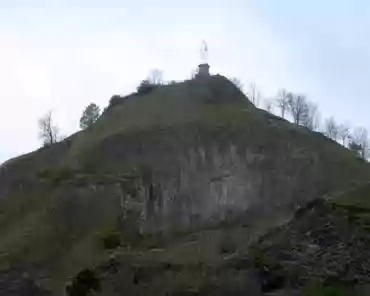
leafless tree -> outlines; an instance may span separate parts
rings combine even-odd
[[[59,141],[59,128],[55,125],[53,124],[52,111],[48,111],[42,118],[40,118],[38,123],[39,125],[39,137],[42,139],[45,146],[53,144]]]
[[[326,119],[324,129],[324,133],[325,135],[333,140],[337,140],[338,138],[338,126],[336,123],[334,118],[333,117],[329,117],[331,118]]]
[[[271,99],[266,98],[264,101],[264,109],[269,112],[271,113],[272,112],[273,104]]]
[[[148,81],[152,84],[158,85],[163,83],[163,72],[161,70],[157,69],[153,69],[150,73],[148,79]]]
[[[349,139],[350,133],[350,128],[348,124],[340,124],[338,127],[338,138],[342,141],[342,145],[344,146],[346,145],[346,141]]]
[[[195,79],[197,74],[197,70],[195,69],[194,68],[191,72],[190,77],[190,79]]]
[[[305,101],[304,110],[302,114],[301,124],[306,127],[312,131],[315,131],[319,129],[320,123],[320,117],[317,104],[310,102],[306,102]]]
[[[289,108],[288,109],[290,112],[293,118],[294,123],[296,124],[300,124],[303,118],[305,113],[307,110],[307,105],[305,96],[301,95],[297,95],[290,93],[288,95],[288,104]]]
[[[288,98],[289,100],[288,92],[284,89],[280,89],[277,96],[276,103],[277,107],[280,108],[281,113],[281,117],[284,118],[286,110],[288,109],[289,105]]]
[[[260,103],[261,95],[260,91],[258,90],[256,85],[255,83],[251,83],[249,86],[249,89],[247,94],[250,101],[257,107],[258,107]]]
[[[359,151],[361,155],[364,159],[368,158],[369,154],[369,138],[367,129],[366,129],[362,127],[358,127],[357,129],[356,127],[351,136],[351,140],[352,144],[355,144],[359,146]]]

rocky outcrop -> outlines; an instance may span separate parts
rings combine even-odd
[[[271,261],[280,267],[280,275],[284,274],[286,284],[296,287],[303,286],[311,282],[321,282],[330,284],[361,285],[370,283],[370,238],[368,230],[362,228],[353,220],[350,212],[322,199],[317,199],[301,210],[291,222],[271,232],[259,240],[255,247],[262,256],[258,257],[261,265],[271,265]]]
[[[27,275],[23,270],[15,269],[11,269],[13,270],[0,271],[0,295],[5,296],[52,296],[51,292],[44,289],[37,285],[34,280]]]
[[[123,185],[122,193],[130,210],[138,211],[139,222],[141,231],[167,231],[175,228],[188,230],[195,227],[224,220],[233,215],[237,215],[252,209],[268,209],[272,212],[277,211],[292,213],[314,197],[323,195],[337,188],[349,186],[351,179],[343,180],[343,176],[333,177],[340,172],[332,167],[342,165],[334,162],[328,165],[328,151],[315,151],[316,143],[310,141],[299,143],[306,135],[294,130],[297,142],[294,146],[282,129],[270,127],[276,131],[268,135],[264,134],[264,126],[258,127],[261,134],[247,128],[241,133],[227,128],[219,130],[195,124],[188,125],[132,134],[112,136],[101,142],[94,154],[105,155],[101,167],[105,168],[131,163],[137,170],[139,177],[136,185],[136,191],[127,193]],[[346,175],[352,171],[357,178],[356,167],[346,170]]]

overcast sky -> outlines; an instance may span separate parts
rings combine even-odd
[[[99,0],[14,0],[0,2],[0,163],[11,157],[34,150],[40,146],[37,121],[49,109],[54,110],[55,119],[64,135],[69,135],[78,129],[81,113],[88,103],[95,102],[103,108],[107,105],[112,94],[124,94],[133,91],[140,80],[145,78],[152,68],[162,69],[166,80],[188,78],[200,61],[199,48],[203,39],[207,41],[209,48],[209,61],[212,72],[239,78],[245,86],[254,81],[265,96],[271,97],[280,87],[305,94],[309,99],[318,103],[322,114],[326,117],[333,115],[340,121],[347,121],[353,125],[370,127],[368,112],[370,108],[370,5],[368,1],[352,0],[301,1],[289,0],[188,0],[184,1],[164,0],[151,1]]]

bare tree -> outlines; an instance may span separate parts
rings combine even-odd
[[[288,98],[289,100],[288,92],[284,89],[280,89],[277,96],[276,103],[277,107],[280,108],[281,113],[281,117],[284,118],[286,110],[288,109],[289,105]]]
[[[271,99],[266,98],[264,101],[264,109],[269,112],[272,113],[273,104]]]
[[[342,141],[342,145],[344,146],[346,145],[346,141],[349,139],[350,133],[350,128],[348,124],[340,124],[338,127],[338,138]]]
[[[39,119],[39,123],[38,121],[40,131],[39,132],[39,137],[42,139],[45,146],[53,144],[59,141],[59,128],[55,125],[53,123],[52,115],[52,111],[48,111],[43,117]]]
[[[359,148],[360,155],[365,159],[369,156],[369,139],[368,132],[365,128],[361,127],[357,127],[353,132],[351,136],[351,145],[357,145]]]
[[[255,83],[251,83],[249,86],[249,89],[247,94],[250,101],[257,107],[259,106],[260,102],[261,94],[257,87]]]
[[[158,85],[163,84],[163,72],[161,70],[157,69],[153,69],[150,73],[148,79],[148,80],[151,84]]]
[[[293,118],[294,123],[296,124],[300,124],[304,116],[305,112],[307,112],[307,105],[305,96],[301,95],[295,95],[291,93],[290,93],[286,96],[288,96],[288,102],[289,110]]]
[[[324,129],[324,134],[328,137],[333,140],[337,140],[338,138],[338,126],[335,121],[336,120],[332,117],[326,119]]]
[[[312,102],[305,102],[304,108],[304,112],[302,114],[301,124],[306,127],[312,131],[315,131],[319,129],[320,123],[320,117],[317,104],[316,104]]]

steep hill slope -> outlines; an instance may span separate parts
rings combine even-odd
[[[369,165],[343,147],[321,135],[295,125],[254,107],[232,83],[221,75],[158,88],[146,96],[135,95],[115,100],[91,129],[80,132],[59,143],[9,161],[0,168],[0,266],[5,269],[17,267],[28,271],[37,278],[42,278],[43,285],[58,290],[67,277],[105,257],[100,239],[116,233],[125,244],[141,244],[154,234],[171,243],[174,235],[218,227],[221,221],[249,227],[243,233],[248,237],[260,233],[285,221],[300,207],[320,196],[337,192],[367,181],[370,175]]]

